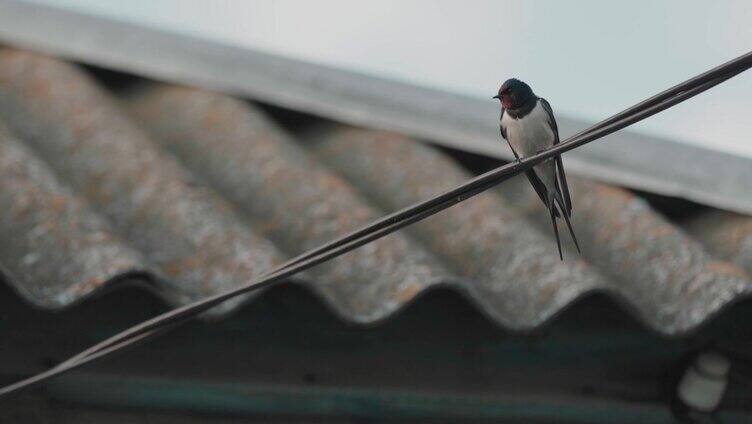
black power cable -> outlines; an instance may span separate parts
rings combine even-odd
[[[297,273],[331,259],[441,211],[489,189],[506,179],[523,172],[541,162],[605,136],[669,108],[735,76],[752,67],[752,52],[750,52],[664,91],[588,128],[560,143],[537,154],[489,171],[437,196],[388,215],[352,233],[301,254],[255,280],[233,290],[215,295],[169,311],[136,325],[93,346],[48,370],[0,389],[0,399],[93,361],[115,353],[163,333],[223,302],[244,293],[264,288],[279,282]]]

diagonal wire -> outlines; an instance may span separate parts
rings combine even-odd
[[[605,136],[669,108],[735,76],[752,67],[752,51],[666,90],[588,128],[558,144],[537,154],[489,171],[437,196],[390,214],[345,236],[308,251],[290,260],[255,280],[233,290],[215,295],[172,310],[145,321],[111,337],[89,348],[48,370],[0,389],[0,399],[83,365],[118,352],[166,332],[223,302],[244,293],[268,287],[304,270],[324,262],[425,218],[487,190],[507,179],[528,169],[541,162]]]

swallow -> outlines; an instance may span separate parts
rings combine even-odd
[[[502,136],[507,142],[517,160],[537,153],[559,143],[558,127],[550,104],[543,98],[536,96],[529,85],[517,79],[512,78],[503,83],[494,99],[500,100],[501,104],[500,130]],[[549,211],[560,257],[563,261],[560,238],[556,218],[563,217],[576,247],[579,253],[580,249],[570,222],[572,208],[570,195],[561,157],[557,156],[541,163],[526,171],[526,175],[537,194]]]

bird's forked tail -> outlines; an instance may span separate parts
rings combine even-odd
[[[564,219],[573,241],[577,249],[578,253],[582,253],[570,221],[570,216],[560,193],[559,190],[553,190],[553,196],[550,197],[548,201],[548,209],[549,209],[560,258],[563,262],[563,257],[560,238],[556,221],[556,216],[561,215]]]

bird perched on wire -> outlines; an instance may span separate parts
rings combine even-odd
[[[559,143],[558,127],[550,104],[544,99],[536,96],[528,84],[513,78],[504,82],[495,98],[501,100],[501,111],[500,128],[502,137],[507,141],[513,153],[518,160],[522,157],[530,156]],[[557,156],[541,163],[526,171],[526,176],[550,213],[560,257],[563,261],[561,245],[556,218],[563,217],[579,253],[580,249],[570,222],[572,207],[569,191],[561,157]]]

